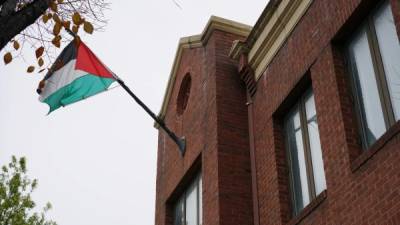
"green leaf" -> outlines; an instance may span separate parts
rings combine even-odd
[[[12,156],[11,162],[1,167],[2,169],[0,175],[0,225],[56,225],[55,221],[48,220],[45,213],[52,208],[50,203],[46,204],[41,211],[37,212],[35,211],[36,203],[32,200],[31,195],[38,184],[36,179],[30,180],[26,174],[27,170],[27,165],[26,158],[23,157],[19,158]]]

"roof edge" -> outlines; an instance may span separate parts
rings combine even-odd
[[[270,0],[257,21],[254,27],[248,36],[245,42],[238,42],[233,44],[230,53],[230,58],[237,59],[242,54],[246,54],[249,66],[254,70],[255,79],[258,80],[277,54],[290,36],[307,11],[314,1],[315,0]]]
[[[256,40],[258,39],[267,23],[268,23],[279,4],[283,1],[281,0],[270,0],[260,15],[252,29],[248,35],[246,40],[244,41],[238,41],[234,42],[230,51],[230,57],[233,59],[238,59],[241,53],[248,53],[249,50],[253,47]]]
[[[247,46],[249,49],[252,48],[256,40],[258,39],[267,23],[269,22],[274,13],[277,9],[282,0],[270,0],[267,4],[263,11],[256,22],[253,28],[248,36],[246,41],[245,41],[248,46]]]
[[[164,96],[162,105],[158,116],[162,121],[164,120],[170,98],[173,90],[176,77],[177,70],[178,70],[183,50],[189,48],[197,48],[205,46],[214,31],[218,30],[246,37],[248,36],[252,28],[251,26],[223,18],[215,16],[211,16],[206,26],[201,34],[186,37],[182,37],[179,41],[175,56]],[[158,129],[159,125],[155,122],[154,127]]]

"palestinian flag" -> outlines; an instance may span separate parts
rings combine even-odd
[[[83,42],[72,41],[62,52],[45,77],[40,83],[37,91],[40,95],[39,100],[49,105],[50,107],[49,113],[59,108],[59,107],[68,105],[97,94],[109,88],[109,87],[115,80],[113,73],[107,68],[104,65]]]

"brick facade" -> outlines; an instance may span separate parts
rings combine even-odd
[[[164,132],[159,132],[158,168],[157,173],[156,224],[161,225],[172,225],[172,213],[173,203],[190,181],[193,175],[199,171],[202,171],[203,187],[203,208],[208,208],[213,210],[204,210],[204,224],[226,225],[238,223],[245,225],[252,225],[252,209],[250,162],[248,146],[247,118],[246,99],[246,91],[236,71],[236,62],[228,57],[232,42],[243,37],[221,31],[216,29],[211,32],[211,36],[203,46],[183,50],[177,73],[175,87],[172,92],[165,116],[165,123],[180,136],[185,136],[187,141],[187,148],[184,157],[180,155],[175,144],[168,138]],[[180,117],[176,112],[176,102],[181,81],[186,74],[190,74],[192,81],[189,101],[186,109]]]
[[[233,41],[238,40],[246,42],[246,38],[229,32],[215,29],[207,41],[200,47],[184,49],[177,69],[175,82],[163,117],[166,124],[179,135],[187,137],[188,145],[186,154],[182,157],[174,144],[163,131],[159,132],[157,172],[156,225],[172,225],[172,204],[197,172],[202,170],[203,186],[203,225],[229,225],[326,224],[380,224],[400,224],[400,122],[391,128],[367,151],[362,151],[360,146],[349,78],[343,51],[344,42],[379,1],[373,0],[314,0],[259,79],[254,81],[252,68],[247,65],[247,53],[242,51],[240,60],[233,60],[228,57]],[[282,118],[294,103],[309,87],[314,92],[327,186],[327,190],[321,194],[296,217],[291,216],[291,210]],[[181,117],[176,114],[176,102],[181,80],[189,72],[193,81],[188,105]],[[400,35],[400,1],[390,0],[398,32]]]

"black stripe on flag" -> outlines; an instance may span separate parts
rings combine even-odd
[[[45,80],[49,79],[53,74],[55,72],[61,68],[68,63],[68,62],[77,58],[77,49],[76,45],[74,41],[71,41],[63,50],[51,67],[44,79]]]

